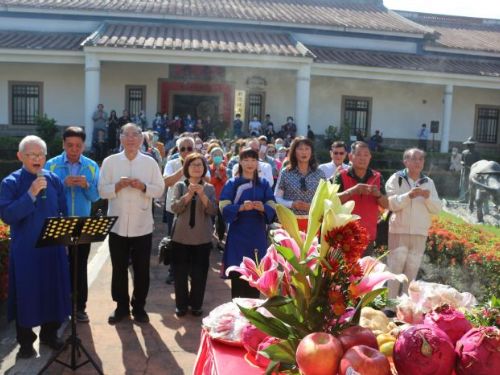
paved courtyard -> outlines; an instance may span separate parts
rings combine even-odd
[[[87,312],[90,318],[90,324],[77,324],[77,331],[85,347],[106,375],[170,374],[168,375],[191,374],[197,352],[200,334],[201,317],[194,317],[189,314],[179,319],[174,314],[175,306],[173,285],[166,285],[167,266],[158,264],[156,255],[158,242],[162,236],[165,226],[157,213],[151,261],[151,284],[146,309],[150,317],[150,324],[138,324],[132,320],[124,321],[114,326],[107,324],[108,315],[116,308],[110,293],[111,264],[107,242],[93,245],[89,262],[89,296]],[[25,374],[36,374],[47,363],[53,352],[45,346],[39,348],[37,340],[35,348],[39,354],[36,358],[28,360],[16,360],[17,346],[15,339],[15,326],[11,323],[0,330],[0,359],[0,373],[12,375]],[[204,306],[204,317],[212,308],[231,299],[229,285],[219,277],[219,270],[221,254],[215,249],[212,254]],[[74,374],[74,372],[57,363],[53,363],[44,374]],[[90,363],[76,370],[77,374],[96,374],[93,367]],[[58,358],[70,364],[69,349]],[[66,324],[63,335],[65,339],[69,335],[71,326]]]

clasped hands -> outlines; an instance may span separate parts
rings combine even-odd
[[[203,185],[190,183],[188,187],[188,190],[187,195],[191,198],[196,194],[201,197],[205,194],[204,193]]]
[[[410,199],[413,199],[420,196],[426,199],[430,197],[430,191],[419,187],[415,187],[410,190],[409,195]]]
[[[245,211],[256,210],[260,212],[264,212],[264,204],[260,201],[254,201],[246,200],[240,207],[240,211]]]
[[[115,191],[117,192],[124,188],[129,187],[142,191],[146,190],[146,185],[138,179],[134,178],[125,177],[121,177],[119,181],[115,184]]]
[[[383,195],[382,194],[377,186],[367,184],[359,183],[349,190],[351,194],[369,195],[374,196],[378,198]]]

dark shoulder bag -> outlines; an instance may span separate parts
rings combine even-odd
[[[175,215],[173,223],[171,232],[169,236],[165,236],[160,242],[158,246],[158,262],[159,264],[163,263],[165,265],[170,265],[172,261],[173,253],[173,235],[175,230],[177,219],[177,215]],[[183,189],[180,184],[178,189],[181,189],[181,194]]]

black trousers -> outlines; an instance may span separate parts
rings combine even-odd
[[[260,291],[257,289],[249,285],[247,281],[240,279],[241,274],[237,272],[233,271],[234,272],[230,272],[229,276],[231,280],[231,298],[260,298]]]
[[[74,272],[77,272],[76,292],[77,306],[77,311],[85,311],[88,297],[87,265],[91,244],[82,244],[77,246],[77,268],[75,271],[75,265],[73,259],[73,252],[76,249],[72,246],[69,247],[70,272],[71,282],[73,288],[73,278]]]
[[[109,238],[109,244],[112,266],[112,277],[111,286],[112,298],[117,304],[117,310],[121,313],[129,313],[129,302],[132,307],[132,313],[136,312],[143,313],[149,288],[150,280],[150,258],[152,242],[152,233],[143,236],[135,237],[126,237],[120,236],[115,233],[110,233]],[[131,260],[133,271],[133,292],[131,302],[128,289],[128,272],[129,260]]]
[[[188,306],[193,310],[198,310],[202,308],[205,291],[209,265],[210,252],[212,247],[211,243],[196,245],[186,245],[174,242],[174,249],[172,262],[175,268],[174,279],[176,306],[179,310],[187,310]],[[190,279],[190,289],[188,283],[188,276]]]
[[[24,327],[19,325],[16,320],[16,330],[17,340],[21,347],[24,348],[32,346],[37,337],[35,333],[33,332],[32,327]],[[58,322],[49,322],[41,325],[40,336],[41,341],[48,341],[52,340],[57,337],[57,331],[62,324]]]

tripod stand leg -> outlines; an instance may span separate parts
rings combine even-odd
[[[105,375],[104,374],[97,364],[93,359],[80,341],[78,344],[78,348],[82,350],[87,358],[87,362],[90,362],[98,373],[101,375]]]
[[[42,368],[38,374],[42,374],[54,362],[61,364],[73,370],[73,371],[89,362],[93,365],[96,370],[100,375],[104,375],[102,371],[84,347],[77,333],[76,323],[77,301],[76,294],[77,296],[77,253],[78,249],[76,245],[72,247],[72,256],[74,264],[72,296],[71,334],[64,345],[59,351],[55,353],[46,365]],[[57,359],[60,354],[65,351],[68,346],[71,346],[71,363],[69,364]],[[76,362],[76,356],[78,351],[78,358],[82,357],[81,356],[80,348],[83,351],[87,358],[87,360],[78,364]],[[78,243],[77,239],[74,243]]]

